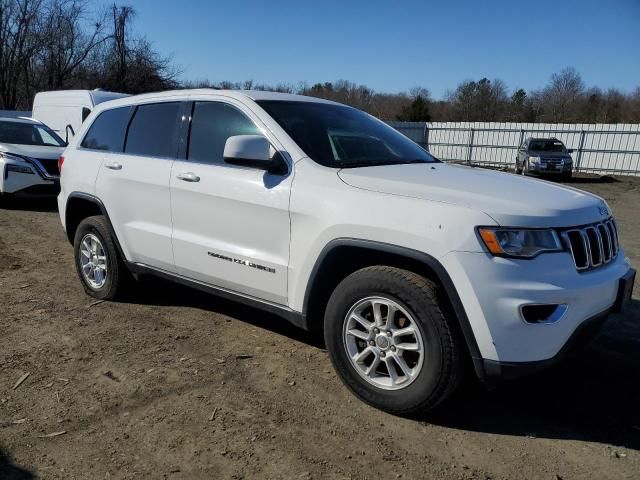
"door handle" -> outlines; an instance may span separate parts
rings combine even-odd
[[[177,176],[178,179],[189,182],[198,182],[200,181],[200,177],[195,174],[196,173],[190,172],[185,172],[183,173],[179,173]]]
[[[117,162],[112,162],[110,163],[105,164],[105,168],[107,168],[113,170],[121,170],[123,165]]]

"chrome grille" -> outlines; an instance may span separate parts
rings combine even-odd
[[[560,158],[547,158],[543,157],[542,160],[546,162],[549,165],[560,166],[562,163],[563,165],[563,160]]]
[[[578,228],[566,230],[562,232],[562,236],[572,255],[576,269],[579,271],[583,271],[597,268],[610,262],[617,256],[619,248],[617,229],[614,219],[609,219],[604,222],[593,224]]]

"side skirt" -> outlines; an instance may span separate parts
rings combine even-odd
[[[210,285],[178,274],[154,268],[144,264],[127,262],[127,266],[133,275],[151,275],[171,281],[229,300],[233,301],[258,309],[272,313],[283,318],[298,327],[307,330],[306,316],[302,312],[297,312],[287,307],[280,305],[227,289]]]

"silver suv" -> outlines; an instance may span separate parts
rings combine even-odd
[[[518,174],[526,175],[531,174],[558,175],[565,179],[571,178],[573,169],[573,161],[570,154],[574,150],[566,148],[562,141],[555,138],[530,138],[525,140],[518,150],[515,169]]]

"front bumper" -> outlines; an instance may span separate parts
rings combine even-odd
[[[619,289],[619,281],[631,268],[621,249],[615,260],[605,266],[583,273],[577,273],[570,254],[565,252],[543,254],[531,260],[522,260],[493,257],[486,253],[462,252],[451,252],[442,259],[443,266],[449,272],[466,312],[481,358],[475,360],[486,365],[487,374],[497,371],[509,370],[512,364],[548,362],[552,363],[581,328],[595,319],[606,316],[616,301]],[[551,323],[529,323],[522,317],[521,306],[532,304],[551,304],[566,305],[566,310],[560,318]]]
[[[558,166],[554,166],[547,164],[534,164],[532,163],[529,168],[530,173],[545,174],[553,175],[554,174],[566,174],[572,172],[572,164],[567,164]]]
[[[513,380],[521,377],[539,372],[549,368],[559,363],[563,360],[574,350],[589,343],[599,332],[609,316],[610,309],[607,310],[583,321],[576,329],[558,353],[550,359],[536,361],[522,362],[512,362],[483,359],[482,364],[484,381],[490,383],[500,380]]]

